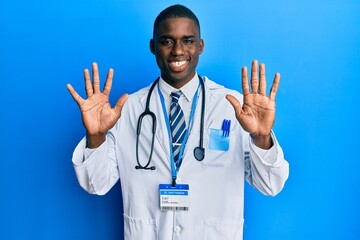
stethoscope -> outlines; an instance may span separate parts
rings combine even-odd
[[[135,169],[140,170],[140,169],[147,170],[154,170],[157,168],[154,166],[149,166],[151,162],[154,146],[155,135],[156,129],[156,115],[151,111],[149,107],[151,95],[155,87],[159,81],[158,77],[153,83],[150,88],[149,92],[147,96],[145,111],[139,116],[138,121],[137,128],[136,151],[137,166],[135,166]],[[144,166],[140,164],[139,157],[139,138],[141,133],[142,119],[148,115],[151,117],[152,123],[152,139],[150,151],[149,158],[147,162]],[[201,114],[200,131],[200,135],[199,146],[194,149],[193,153],[196,160],[201,161],[205,158],[205,150],[203,146],[204,119],[205,103],[205,88],[203,79],[198,75],[200,83],[202,90],[202,99]]]

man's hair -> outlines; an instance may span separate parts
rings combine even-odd
[[[187,18],[194,21],[194,22],[197,26],[200,34],[200,24],[198,19],[194,13],[188,8],[182,5],[178,4],[176,4],[165,9],[157,16],[154,23],[153,36],[154,36],[158,29],[161,22],[169,18],[180,18],[182,17]]]

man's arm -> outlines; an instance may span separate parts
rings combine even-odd
[[[248,142],[249,146],[248,156],[245,155],[245,173],[247,181],[254,187],[264,194],[273,196],[280,192],[284,184],[288,177],[289,167],[285,159],[281,148],[277,142],[272,130],[275,119],[275,98],[278,88],[280,80],[280,74],[276,72],[272,85],[269,96],[266,96],[266,88],[265,65],[261,63],[259,68],[258,63],[255,59],[252,63],[251,74],[251,92],[249,87],[247,68],[243,66],[242,73],[243,105],[232,95],[225,96],[234,108],[237,119],[244,130],[248,132],[251,137]],[[258,74],[258,67],[260,70]]]
[[[288,162],[284,159],[284,155],[281,147],[277,141],[274,133],[271,133],[271,137],[273,145],[269,150],[265,150],[256,146],[253,140],[249,137],[245,148],[247,152],[245,155],[245,175],[246,179],[253,187],[257,189],[261,192],[266,195],[273,196],[277,195],[282,189],[288,177],[289,173],[289,166]]]
[[[119,178],[117,170],[117,166],[115,148],[115,140],[114,133],[110,131],[119,119],[121,114],[122,109],[128,96],[126,93],[119,99],[113,109],[109,102],[109,96],[112,85],[113,71],[111,68],[108,72],[103,92],[100,91],[100,81],[97,63],[92,63],[92,70],[93,80],[91,82],[89,70],[85,68],[84,73],[85,86],[87,98],[83,99],[74,89],[69,83],[67,86],[68,90],[80,108],[83,123],[87,133],[85,137],[76,148],[73,155],[73,163],[78,180],[80,184],[87,192],[101,195],[106,193],[115,183]]]

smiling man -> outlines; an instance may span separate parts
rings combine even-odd
[[[192,11],[182,5],[173,5],[162,11],[155,20],[153,37],[150,41],[150,50],[155,56],[160,72],[160,77],[150,86],[130,95],[126,94],[120,97],[113,109],[108,102],[112,83],[113,69],[109,69],[103,92],[100,91],[100,82],[97,64],[93,63],[92,68],[93,78],[91,82],[89,70],[84,70],[84,75],[87,99],[81,98],[71,85],[67,85],[69,92],[80,107],[82,118],[87,134],[74,150],[73,163],[80,185],[89,193],[102,195],[108,192],[117,181],[121,181],[124,213],[124,239],[207,239],[242,239],[243,228],[244,180],[264,194],[274,196],[281,191],[288,176],[289,169],[281,148],[272,132],[275,116],[275,98],[280,79],[279,73],[275,75],[269,95],[266,95],[265,65],[252,62],[250,86],[246,66],[242,70],[242,83],[243,95],[235,91],[220,86],[206,77],[201,77],[196,70],[199,58],[204,49],[204,42],[201,38],[199,21]]]
[[[190,18],[184,17],[175,17],[169,18],[165,13],[159,15],[159,16],[155,22],[154,29],[153,38],[150,42],[150,48],[152,53],[156,56],[156,60],[161,72],[161,78],[169,84],[178,89],[179,89],[191,80],[195,75],[195,70],[199,60],[199,56],[202,52],[204,47],[204,41],[200,37],[200,27],[198,22],[195,17]]]

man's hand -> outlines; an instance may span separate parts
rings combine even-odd
[[[111,68],[108,72],[103,92],[100,91],[100,81],[97,63],[92,63],[92,69],[93,81],[91,82],[89,71],[88,69],[84,69],[84,76],[87,99],[84,100],[74,89],[70,84],[67,84],[67,88],[72,96],[79,106],[82,116],[82,120],[87,132],[87,146],[90,148],[95,148],[101,145],[105,140],[106,133],[112,128],[120,117],[122,108],[128,96],[129,95],[125,94],[119,98],[114,108],[111,108],[109,101],[109,95],[111,90],[114,71]]]
[[[251,76],[251,84],[252,92],[249,86],[247,68],[245,67],[242,68],[242,78],[243,100],[243,107],[240,103],[234,96],[230,95],[225,96],[232,105],[233,105],[237,119],[244,130],[250,133],[255,144],[259,147],[264,149],[268,149],[273,145],[270,134],[275,120],[275,98],[280,80],[280,74],[276,72],[269,96],[266,96],[266,88],[265,65],[260,63],[260,74],[258,74],[258,63],[255,59],[252,63]]]

